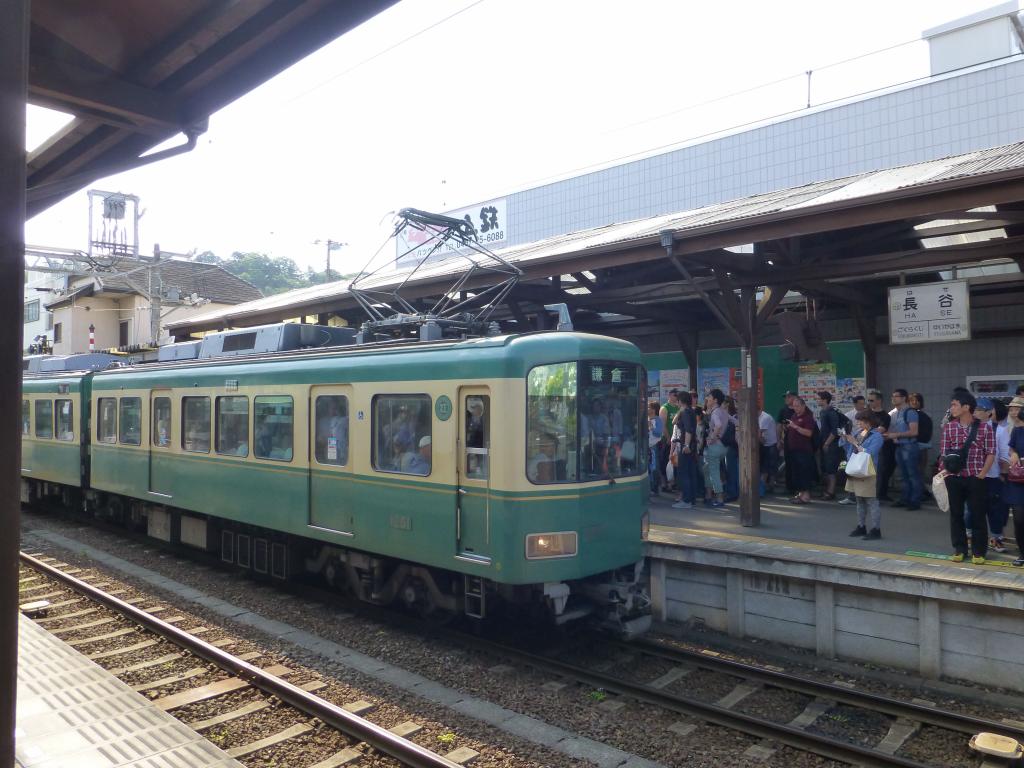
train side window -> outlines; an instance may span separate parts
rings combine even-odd
[[[374,397],[372,410],[374,443],[373,452],[373,465],[375,470],[425,476],[430,474],[432,466],[432,445],[431,398],[427,395],[379,395]]]
[[[118,439],[121,444],[141,445],[141,397],[122,397],[119,402],[118,433]]]
[[[159,447],[169,447],[171,442],[171,400],[167,397],[158,397],[153,399],[153,421],[151,439],[153,445]]]
[[[71,400],[67,399],[59,399],[55,401],[57,439],[65,441],[74,441],[73,404]]]
[[[216,453],[237,456],[247,456],[249,451],[249,405],[248,398],[244,396],[225,396],[216,398]]]
[[[316,422],[314,440],[316,461],[321,464],[343,466],[348,463],[349,433],[349,418],[347,397],[338,395],[324,395],[316,398],[315,409]]]
[[[209,397],[182,397],[182,448],[186,451],[193,452],[210,453],[211,408]]]
[[[98,406],[99,413],[97,438],[98,442],[115,443],[117,438],[117,431],[116,427],[117,419],[117,403],[115,398],[100,398],[98,402]]]
[[[29,400],[22,400],[22,436],[28,436],[31,434],[31,405]]]
[[[471,395],[466,397],[465,406],[465,473],[468,478],[479,479],[486,479],[489,473],[490,417],[490,398],[486,395]]]
[[[49,400],[36,400],[35,428],[35,436],[38,438],[44,438],[49,439],[53,437],[53,413],[52,415],[53,403]]]
[[[259,458],[289,461],[293,459],[293,431],[294,409],[292,396],[256,396],[253,401],[255,442],[254,455]]]

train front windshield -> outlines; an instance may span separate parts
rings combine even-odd
[[[539,366],[530,370],[527,385],[528,417],[527,431],[527,476],[531,482],[539,484],[591,481],[646,473],[646,424],[644,408],[644,370],[639,365],[604,361],[582,361]]]

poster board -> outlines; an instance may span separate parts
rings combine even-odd
[[[659,371],[659,395],[661,403],[667,403],[669,394],[672,389],[676,389],[680,391],[689,391],[690,383],[689,369],[669,369]]]
[[[817,391],[825,390],[835,394],[837,385],[836,367],[834,363],[816,363],[814,364],[801,364],[799,368],[797,393],[805,402],[807,406],[813,413],[816,420],[820,417],[820,408],[817,397]]]

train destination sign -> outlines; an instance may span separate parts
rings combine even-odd
[[[890,335],[890,344],[902,344],[970,340],[970,309],[968,284],[965,279],[945,282],[916,285],[903,285],[889,288],[888,296]]]

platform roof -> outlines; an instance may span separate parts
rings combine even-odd
[[[718,204],[561,235],[497,252],[524,271],[524,279],[503,312],[507,318],[522,314],[515,302],[536,305],[564,300],[575,309],[612,312],[628,317],[662,319],[679,310],[675,302],[700,299],[701,286],[720,292],[722,285],[714,270],[725,270],[734,288],[779,285],[806,295],[851,298],[837,282],[858,278],[878,282],[917,272],[932,273],[944,267],[1019,258],[1024,249],[1017,228],[1024,219],[1024,142],[941,159],[759,194]],[[359,320],[356,302],[343,281],[290,291],[170,324],[177,336],[199,331],[256,324],[299,316],[333,313]],[[402,292],[404,296],[431,297],[443,292],[466,267],[466,260],[453,256],[420,269]],[[666,255],[661,236],[670,231],[675,255],[687,264],[695,280],[684,280]],[[384,289],[404,281],[407,270],[377,276],[362,286]]]
[[[72,114],[74,119],[27,157],[27,189],[29,218],[99,178],[190,149],[213,113],[397,1],[393,0],[94,0],[34,0],[31,4],[29,102]],[[178,148],[141,157],[147,151],[176,136],[182,137]]]

